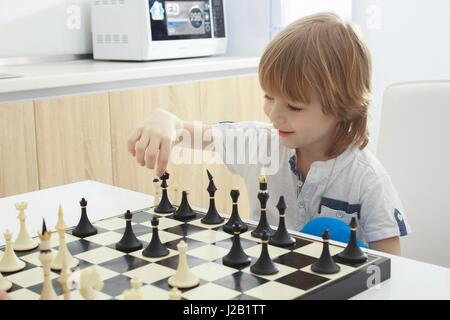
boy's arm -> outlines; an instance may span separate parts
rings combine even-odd
[[[210,125],[203,124],[199,122],[182,121],[182,126],[179,131],[179,135],[178,135],[176,140],[179,145],[187,148],[204,150],[206,148],[213,142],[212,131],[211,133],[212,126]]]
[[[393,238],[389,238],[377,241],[371,242],[369,244],[369,248],[375,250],[384,252],[400,256],[401,255],[401,251],[400,238],[398,237],[391,237]]]
[[[406,221],[406,217],[402,214],[403,210],[403,206],[389,176],[386,174],[381,176],[371,175],[362,182],[362,194],[360,200],[362,204],[361,211],[361,219],[360,223],[366,240],[369,244],[369,248],[380,251],[397,255],[401,255],[400,237],[405,236],[411,231]]]

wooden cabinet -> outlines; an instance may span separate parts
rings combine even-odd
[[[35,101],[36,140],[40,188],[45,188],[85,180],[94,180],[105,183],[112,184],[112,168],[110,123],[108,93],[60,98],[56,99]]]
[[[0,105],[0,197],[39,190],[38,167],[36,149],[36,143],[33,101],[20,103]]]
[[[266,121],[262,107],[263,95],[256,75],[244,76],[146,88],[139,88],[128,90],[44,100],[12,105],[0,105],[0,133],[1,159],[0,194],[9,195],[89,179],[114,185],[150,194],[154,193],[153,179],[154,171],[140,166],[127,151],[127,141],[133,131],[150,114],[151,110],[158,107],[167,109],[183,119],[211,123],[227,120],[257,120]],[[243,217],[248,216],[248,206],[247,193],[241,178],[230,173],[223,164],[206,164],[201,161],[188,164],[176,164],[171,161],[168,170],[171,174],[169,193],[175,204],[181,200],[181,190],[189,190],[189,200],[195,206],[208,207],[209,197],[206,190],[208,183],[206,172],[207,167],[213,173],[218,190],[216,199],[218,210],[231,213],[231,199],[229,194],[232,187],[237,187],[241,190],[240,207]],[[176,148],[173,152],[183,152],[184,156],[193,160],[195,152],[187,149]],[[201,158],[209,155],[206,151],[196,155]],[[175,189],[179,190],[177,195]]]

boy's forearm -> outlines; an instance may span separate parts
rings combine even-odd
[[[178,144],[183,147],[194,149],[198,149],[203,150],[207,147],[213,142],[212,131],[212,125],[206,125],[200,122],[182,121],[182,127],[177,138]]]
[[[369,243],[369,248],[375,250],[384,252],[400,256],[401,254],[400,238],[398,237],[394,237],[386,239],[385,239],[378,241],[376,241]]]

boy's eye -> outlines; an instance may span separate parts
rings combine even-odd
[[[295,111],[302,111],[303,109],[304,108],[298,107],[293,106],[289,104],[287,105],[290,110]]]
[[[274,99],[266,94],[264,96],[265,99],[272,101]]]

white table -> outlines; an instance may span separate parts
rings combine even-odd
[[[123,213],[127,210],[136,210],[149,207],[153,204],[153,197],[148,195],[92,181],[85,181],[4,198],[0,199],[0,231],[3,232],[7,228],[17,234],[18,228],[17,212],[13,204],[19,201],[28,201],[27,217],[27,225],[30,232],[35,234],[41,228],[42,218],[45,218],[48,226],[53,229],[56,222],[58,205],[61,204],[64,210],[66,223],[70,226],[76,225],[80,215],[80,207],[78,203],[83,196],[88,200],[88,213],[91,220],[95,221]],[[392,255],[381,254],[391,258],[391,279],[383,282],[378,286],[364,292],[351,299],[450,299],[450,269]],[[3,244],[3,237],[1,237],[0,244]]]

